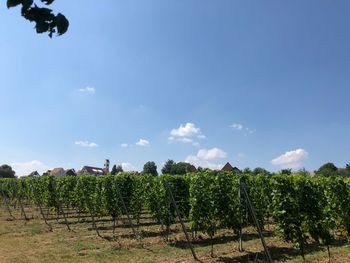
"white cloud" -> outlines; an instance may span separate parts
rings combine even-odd
[[[254,133],[255,131],[255,130],[248,128],[250,127],[245,127],[244,125],[237,123],[233,123],[233,124],[228,127],[230,127],[238,131],[244,132],[246,134],[244,135],[249,135]]]
[[[229,126],[231,127],[238,130],[242,130],[243,129],[243,125],[241,124],[235,123]]]
[[[95,89],[94,87],[87,86],[84,88],[80,88],[79,91],[83,93],[92,94],[94,94],[96,90]]]
[[[45,172],[50,169],[49,166],[46,165],[40,161],[36,160],[35,160],[28,162],[16,163],[12,163],[11,166],[16,173],[17,176],[22,176],[29,175],[31,172],[36,171],[41,174]]]
[[[98,144],[94,143],[95,142],[81,141],[77,141],[76,140],[75,145],[78,145],[82,147],[86,147],[91,148],[98,147]]]
[[[176,141],[180,142],[193,144],[195,146],[199,146],[199,143],[194,140],[193,138],[203,139],[207,137],[203,133],[202,135],[200,128],[196,127],[196,125],[192,123],[187,123],[184,125],[181,124],[179,128],[172,129],[168,138],[169,141],[172,142]]]
[[[137,171],[137,168],[130,163],[126,162],[124,162],[121,164],[123,171]]]
[[[136,145],[146,147],[146,146],[150,146],[150,142],[147,140],[141,138],[137,143],[136,141]]]
[[[221,169],[224,165],[221,163],[212,162],[211,160],[219,159],[223,159],[227,157],[227,153],[220,149],[215,147],[216,148],[208,149],[200,149],[197,153],[197,155],[189,155],[184,161],[192,164],[198,167],[199,166],[206,168],[215,169]]]
[[[213,148],[211,149],[200,149],[197,154],[197,157],[201,159],[207,160],[211,160],[221,158],[225,158],[227,157],[227,153],[222,150],[218,148]]]
[[[271,159],[271,164],[278,166],[282,168],[292,168],[294,169],[299,168],[303,166],[302,163],[303,160],[307,159],[309,154],[303,149],[299,148],[299,149],[288,151],[285,153],[272,160]]]
[[[126,143],[122,143],[120,146],[123,148],[127,148],[129,145]]]
[[[212,169],[217,170],[221,169],[224,165],[221,163],[214,163],[207,160],[205,160],[201,159],[196,156],[193,155],[189,155],[185,160],[185,162],[189,163],[197,167],[209,168]]]
[[[200,135],[201,133],[200,128],[198,128],[192,123],[186,123],[183,127],[182,123],[179,128],[176,129],[172,129],[170,135],[176,137],[191,137],[196,135]]]

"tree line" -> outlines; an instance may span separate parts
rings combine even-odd
[[[212,171],[208,168],[196,167],[189,163],[183,162],[176,162],[169,159],[165,163],[161,170],[161,174],[179,175],[183,175],[189,173],[195,172]],[[336,167],[334,163],[329,162],[324,164],[312,173],[316,175],[331,176],[335,176],[350,177],[350,163],[345,166],[346,167],[340,168]],[[143,169],[141,173],[137,172],[130,172],[130,173],[139,175],[140,174],[149,174],[154,176],[158,176],[157,164],[153,161],[149,161],[144,164]],[[6,164],[0,165],[0,178],[16,178],[16,174],[10,165]],[[242,174],[263,175],[272,175],[273,173],[261,167],[257,167],[252,170],[250,168],[246,168],[242,170]],[[311,173],[304,168],[294,172],[290,169],[283,169],[278,172],[279,174],[288,175],[294,174],[310,175]],[[118,165],[114,164],[110,173],[112,175],[116,175],[126,173],[123,169],[121,164]],[[51,172],[47,172],[42,175],[49,175]]]

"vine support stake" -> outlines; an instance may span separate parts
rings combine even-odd
[[[29,221],[29,219],[26,214],[22,203],[22,199],[20,193],[18,196],[18,201],[20,205],[21,211],[21,217],[22,215],[24,216],[24,220],[27,221]],[[16,183],[16,192],[18,195],[18,186]],[[12,183],[14,184],[13,180]]]
[[[137,234],[133,224],[130,217],[128,210],[126,206],[122,195],[119,187],[117,181],[115,181],[115,184],[116,190],[120,200],[121,200],[124,211],[126,213],[128,221],[132,229],[134,235],[137,240]]]
[[[92,224],[93,228],[96,232],[98,236],[102,238],[102,236],[101,236],[96,224],[95,219],[94,213],[91,211],[92,209],[91,203],[90,202],[88,198],[87,199],[86,190],[86,186],[84,182],[85,181],[82,181],[83,185],[83,195],[86,203],[88,207],[89,212],[92,220]]]
[[[189,236],[186,229],[181,217],[181,215],[176,203],[174,197],[170,188],[168,184],[165,180],[163,180],[164,184],[167,189],[168,193],[176,211],[177,216],[180,222],[181,226],[186,238],[187,242],[189,246],[194,259],[197,261],[199,261],[199,260],[196,254],[192,244],[189,238]]]
[[[64,220],[68,230],[74,232],[70,227],[69,224],[68,220],[64,211],[63,208],[61,201],[60,201],[58,196],[57,198],[57,194],[54,183],[53,184],[53,180],[50,180],[51,185],[54,192],[55,190],[56,194],[54,195],[56,200],[55,200],[58,205],[58,217],[60,212],[61,212],[64,218]]]
[[[2,195],[4,200],[9,214],[12,219],[16,220],[16,219],[12,214],[10,207],[9,202],[6,195],[5,194],[1,185],[1,189]]]
[[[43,219],[44,219],[45,224],[49,227],[49,231],[52,231],[53,230],[51,224],[49,224],[46,217],[44,213],[40,202],[35,188],[34,187],[32,182],[32,178],[31,177],[30,182],[31,186],[33,191],[35,200],[36,200],[37,206],[38,206]]]
[[[241,182],[239,178],[238,183],[238,202],[240,215],[239,216],[239,230],[238,228],[239,234],[239,252],[243,252],[244,251],[243,247],[242,236],[242,216],[241,211],[242,207],[241,200],[241,186],[240,188]]]
[[[249,209],[254,222],[257,228],[259,236],[263,245],[265,254],[267,259],[269,263],[273,263],[272,259],[265,241],[261,228],[257,219],[256,216],[255,212],[252,205],[248,194],[245,186],[243,183],[239,182],[239,188],[242,188],[243,193],[246,199],[248,206]]]

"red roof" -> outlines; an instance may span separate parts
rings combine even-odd
[[[233,167],[228,161],[223,168],[221,170],[223,171],[234,172],[232,171],[236,172],[240,172],[240,171],[237,167]]]

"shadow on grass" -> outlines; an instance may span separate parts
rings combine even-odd
[[[136,231],[138,235],[139,235],[143,238],[164,237],[165,238],[167,234],[165,230],[155,231],[146,231],[142,230],[140,231]],[[124,238],[132,238],[135,236],[132,234],[121,234],[123,235],[119,235],[119,237]],[[170,229],[169,237],[171,237],[171,234],[179,233],[181,231],[178,229]]]
[[[135,224],[134,223],[134,227],[143,227],[159,225],[157,223],[153,222],[149,222],[147,223],[140,223],[139,225]],[[131,225],[126,222],[127,223],[121,224],[119,224],[114,227],[117,229],[124,228],[128,229],[131,228]],[[113,226],[111,225],[109,226],[98,226],[97,229],[100,230],[113,230]],[[92,221],[91,220],[87,220],[83,222],[86,223],[92,223]],[[87,229],[90,231],[95,229],[91,227],[90,227]],[[103,221],[101,221],[95,220],[96,223],[101,222]],[[111,221],[113,220],[108,220]]]
[[[302,258],[299,250],[295,248],[269,246],[269,251],[271,256],[274,261],[284,261],[300,257],[300,262],[302,262]],[[268,262],[265,255],[264,251],[258,252],[259,253],[254,252],[250,252],[246,251],[244,255],[232,258],[228,257],[219,257],[219,262],[229,263],[244,262]],[[307,245],[305,252],[306,258],[308,254],[320,251],[325,251],[325,257],[327,257],[326,247],[316,243],[312,243]],[[338,240],[334,240],[330,248],[332,254],[332,247],[340,247],[345,245],[348,243],[346,239],[342,239]]]
[[[213,237],[212,241],[208,238],[202,239],[204,238],[195,239],[197,240],[192,240],[191,242],[193,245],[202,247],[211,246],[211,244],[217,245],[218,244],[223,244],[234,241],[238,241],[238,236],[236,235],[232,235],[228,236],[223,236]],[[171,244],[172,246],[183,249],[187,249],[188,247],[187,242],[184,240],[179,240]],[[259,236],[257,233],[248,233],[244,235],[244,241],[252,240],[257,238],[258,240]],[[264,232],[264,237],[268,237],[272,235],[274,233],[270,232]]]

